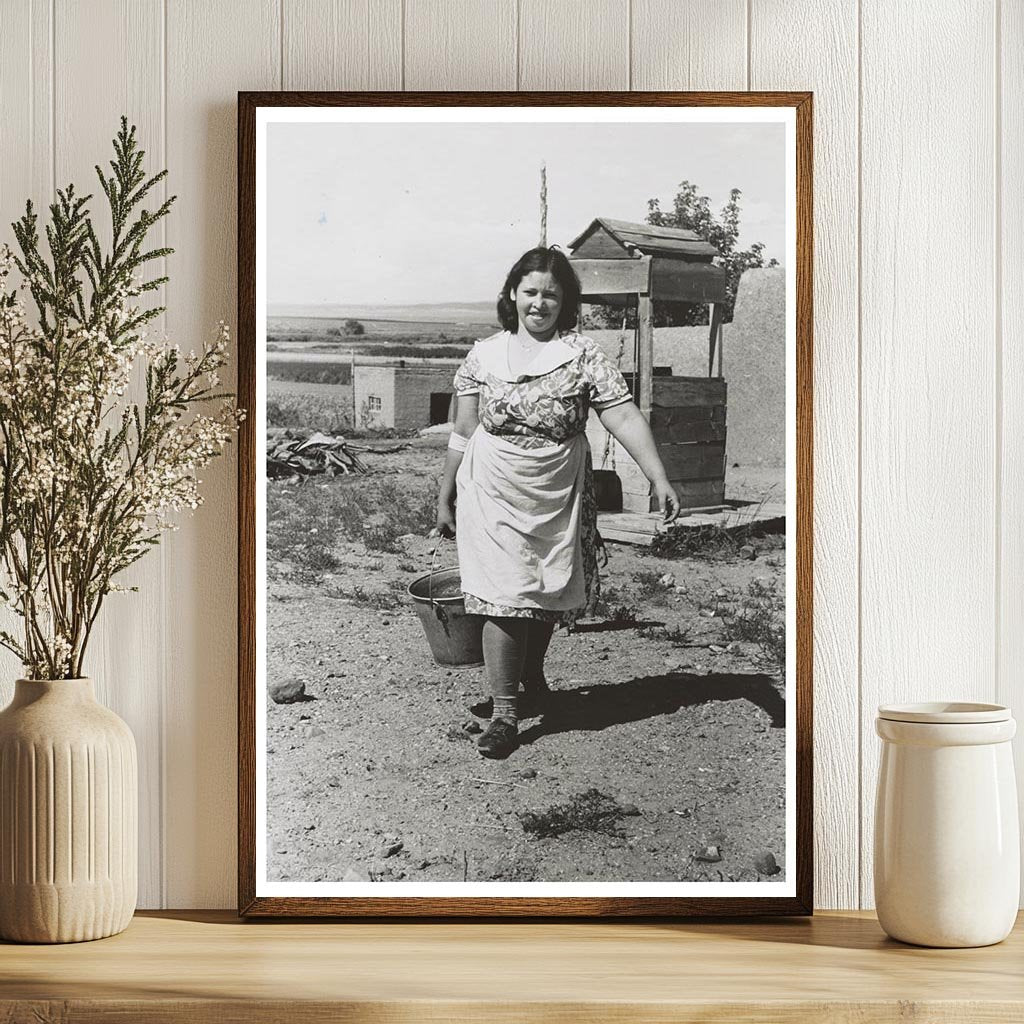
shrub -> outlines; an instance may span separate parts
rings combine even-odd
[[[738,610],[723,617],[725,636],[730,640],[757,644],[761,662],[780,676],[784,676],[786,664],[786,644],[785,599],[774,581],[766,584],[758,580],[752,580]]]

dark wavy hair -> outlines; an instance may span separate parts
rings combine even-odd
[[[515,302],[509,298],[510,293],[514,292],[524,277],[534,271],[550,273],[561,286],[563,292],[562,305],[556,323],[557,330],[567,330],[576,327],[581,290],[579,279],[568,258],[556,245],[549,248],[540,247],[529,250],[518,259],[509,272],[497,302],[497,314],[503,328],[514,333],[518,331],[519,319]]]

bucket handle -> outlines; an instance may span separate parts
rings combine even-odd
[[[439,535],[432,554],[431,567],[430,575],[428,577],[428,600],[435,615],[444,628],[446,633],[448,632],[448,615],[446,610],[439,602],[435,602],[432,595],[432,584],[436,571],[436,562],[438,553],[444,537]]]

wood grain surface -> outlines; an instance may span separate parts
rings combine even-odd
[[[7,1024],[53,1019],[71,1024],[99,1020],[226,1022],[253,1020],[360,1021],[641,1021],[800,1022],[967,1021],[974,1023],[1019,1020],[1024,1010],[1024,979],[1018,969],[1024,948],[1021,925],[1004,943],[982,949],[930,950],[898,944],[885,936],[870,913],[827,913],[803,920],[664,923],[307,923],[252,924],[222,912],[162,912],[138,916],[125,933],[99,942],[54,947],[0,946],[0,1018]]]

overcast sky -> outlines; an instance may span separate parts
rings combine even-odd
[[[395,304],[489,300],[496,295],[512,262],[538,241],[540,164],[546,161],[548,186],[548,243],[565,246],[597,216],[643,222],[649,198],[658,198],[668,211],[681,180],[693,181],[718,211],[733,186],[742,189],[741,244],[763,241],[767,254],[783,262],[785,235],[785,137],[782,123],[731,123],[715,124],[421,124],[270,123],[267,132],[267,287],[269,304]]]

